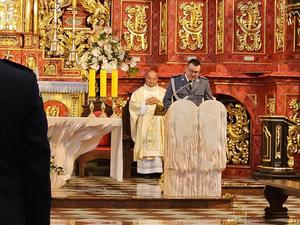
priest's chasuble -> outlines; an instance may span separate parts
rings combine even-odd
[[[129,104],[130,119],[131,129],[131,137],[135,143],[134,148],[134,161],[146,159],[153,159],[158,156],[163,156],[163,123],[162,116],[154,116],[154,113],[156,105],[145,105],[145,100],[151,97],[155,97],[161,101],[163,98],[165,93],[165,89],[158,86],[150,87],[145,84],[145,85],[136,90],[132,95]]]

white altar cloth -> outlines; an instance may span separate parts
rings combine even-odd
[[[111,151],[110,172],[110,176],[118,181],[123,181],[123,157],[122,134],[122,122],[121,118],[101,118],[79,117],[48,117],[48,134],[51,150],[51,154],[54,154],[57,165],[63,167],[64,174],[62,175],[51,174],[51,185],[53,189],[62,187],[71,176],[73,172],[74,162],[79,156],[96,148],[101,138],[106,134],[111,132]]]

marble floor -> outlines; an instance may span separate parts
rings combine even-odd
[[[224,225],[247,224],[273,224],[300,225],[300,198],[290,196],[285,205],[289,210],[289,218],[266,220],[263,218],[264,212],[264,208],[269,205],[262,194],[262,185],[251,179],[222,179],[223,193],[228,191],[234,194],[234,199],[231,207],[221,208],[184,208],[178,209],[142,208],[102,208],[80,207],[64,208],[60,207],[52,208],[51,219],[51,225],[130,225],[200,225],[213,224]],[[65,187],[58,191],[53,192],[53,198],[78,198],[87,198],[94,197],[101,201],[101,197],[106,198],[118,197],[135,198],[139,197],[146,198],[161,198],[161,193],[158,179],[147,179],[139,178],[125,179],[124,182],[116,182],[107,177],[100,177],[78,178],[74,177]]]

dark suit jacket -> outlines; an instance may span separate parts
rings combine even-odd
[[[186,98],[191,101],[195,103],[198,107],[202,101],[205,100],[212,100],[213,98],[210,87],[208,79],[204,77],[200,76],[189,85],[185,76],[186,75],[180,75],[178,76],[170,78],[174,80],[175,88],[177,96],[181,99]],[[171,84],[171,80],[170,81],[166,91],[165,95],[163,99],[163,103],[166,110],[167,109],[169,108],[172,102],[172,97],[174,102],[175,101],[177,100],[174,95]]]
[[[47,135],[47,123],[35,75],[27,68],[21,65],[5,60],[0,60],[0,102],[1,106],[0,115],[0,225],[50,225],[50,205],[51,197],[49,172],[50,160],[50,150]]]

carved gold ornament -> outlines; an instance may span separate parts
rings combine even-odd
[[[120,118],[122,115],[122,113],[123,109],[127,103],[128,101],[129,100],[122,97],[117,97],[115,100],[116,107],[117,111],[116,109],[116,113]]]
[[[148,42],[146,34],[148,30],[147,18],[146,11],[149,7],[145,5],[137,5],[135,6],[128,6],[125,8],[125,12],[128,18],[127,20],[124,20],[124,27],[128,29],[123,34],[123,36],[125,43],[124,49],[127,51],[133,50],[137,52],[147,50],[148,46]]]
[[[217,2],[217,31],[216,36],[217,48],[217,52],[223,52],[224,46],[224,1],[222,0],[218,1]]]
[[[283,0],[276,0],[278,1],[276,5],[276,13],[278,10],[278,13],[276,15],[276,32],[275,30],[276,49],[277,51],[282,50],[283,50],[284,46],[284,24],[285,6],[285,1]]]
[[[161,2],[160,5],[161,20],[160,35],[160,54],[163,55],[167,53],[167,21],[168,23],[167,16],[167,4],[166,2],[164,3]]]
[[[6,53],[4,53],[3,57],[5,57],[3,58],[11,61],[14,61],[14,54],[10,53],[12,52],[8,50]]]
[[[289,107],[291,111],[291,114],[289,118],[294,121],[298,120],[296,119],[300,117],[300,100],[294,99],[293,98],[289,104]]]
[[[275,98],[268,98],[266,104],[267,111],[266,114],[269,115],[275,115]]]
[[[263,126],[263,134],[266,141],[266,152],[264,153],[262,161],[267,162],[271,162],[271,153],[272,139],[272,135],[267,126]]]
[[[298,119],[297,122],[297,124],[289,127],[289,130],[287,140],[288,142],[287,147],[288,165],[289,167],[293,167],[294,163],[294,159],[293,155],[296,153],[300,153],[300,119]]]
[[[20,1],[12,0],[1,0],[0,3],[0,30],[6,30],[22,32],[22,9],[23,1],[19,0]]]
[[[297,123],[296,124],[289,127],[289,130],[287,140],[288,142],[287,147],[288,165],[289,167],[293,167],[294,163],[294,159],[293,155],[296,153],[300,153],[300,100],[294,99],[293,98],[289,104],[289,107],[291,111],[291,114],[289,118],[293,121]]]
[[[62,57],[67,54],[67,50],[65,44],[67,38],[64,34],[64,30],[62,26],[62,22],[61,17],[66,9],[66,7],[71,5],[71,0],[60,0],[62,1],[54,0],[48,1],[40,1],[39,10],[39,20],[40,42],[40,46],[44,51],[46,57]]]
[[[189,3],[183,3],[180,5],[180,9],[183,13],[183,14],[182,18],[180,15],[179,19],[179,23],[180,27],[179,32],[179,38],[181,43],[182,44],[178,47],[183,50],[189,49],[190,50],[202,49],[203,47],[203,17],[202,12],[204,4],[202,3],[196,3],[193,2]]]
[[[250,130],[249,119],[245,108],[240,104],[236,104],[230,103],[226,106],[227,112],[227,117],[228,121],[227,128],[227,163],[237,165],[247,165],[249,162],[249,148],[250,136],[249,138]]]
[[[9,35],[5,34],[4,35],[0,35],[0,45],[3,46],[15,46],[19,44],[20,44],[19,41],[18,37],[12,34],[13,35]]]
[[[238,3],[237,7],[241,14],[237,16],[236,19],[237,24],[240,28],[236,33],[238,43],[237,47],[239,51],[243,51],[245,50],[249,52],[255,51],[259,51],[261,49],[262,45],[261,37],[262,19],[260,13],[259,6],[262,4],[259,2],[254,2],[250,1],[246,3],[240,2]]]
[[[44,75],[56,75],[57,73],[56,65],[54,63],[50,62],[48,63],[44,66]]]
[[[48,1],[39,1],[39,20],[40,42],[40,46],[44,51],[46,57],[61,57],[65,59],[65,67],[69,67],[73,64],[69,62],[71,50],[75,50],[78,58],[82,56],[83,52],[90,47],[88,40],[94,40],[93,37],[100,33],[94,32],[100,27],[102,28],[110,22],[110,0],[105,0],[103,4],[98,0],[84,0],[80,1],[83,8],[90,14],[87,19],[87,24],[93,28],[75,28],[75,37],[73,34],[73,29],[63,28],[62,17],[63,13],[72,5],[72,0],[50,0]]]
[[[60,103],[58,104],[54,104],[48,105],[45,109],[47,116],[63,116],[80,117],[81,113],[81,106],[84,104],[83,101],[81,94],[73,93],[47,93],[43,92],[42,95],[45,104],[49,101],[57,101]]]
[[[280,159],[281,157],[281,147],[282,141],[281,143],[282,137],[282,127],[281,125],[277,125],[276,128],[276,135],[275,150],[275,159]]]
[[[100,0],[82,0],[81,3],[85,10],[89,12],[91,14],[87,19],[87,23],[91,25],[93,27],[101,25],[102,21],[106,24],[109,24],[110,16],[110,1],[106,0],[105,0],[103,4],[101,4]]]
[[[59,106],[53,105],[49,105],[46,109],[46,115],[52,117],[59,117],[60,110]]]

